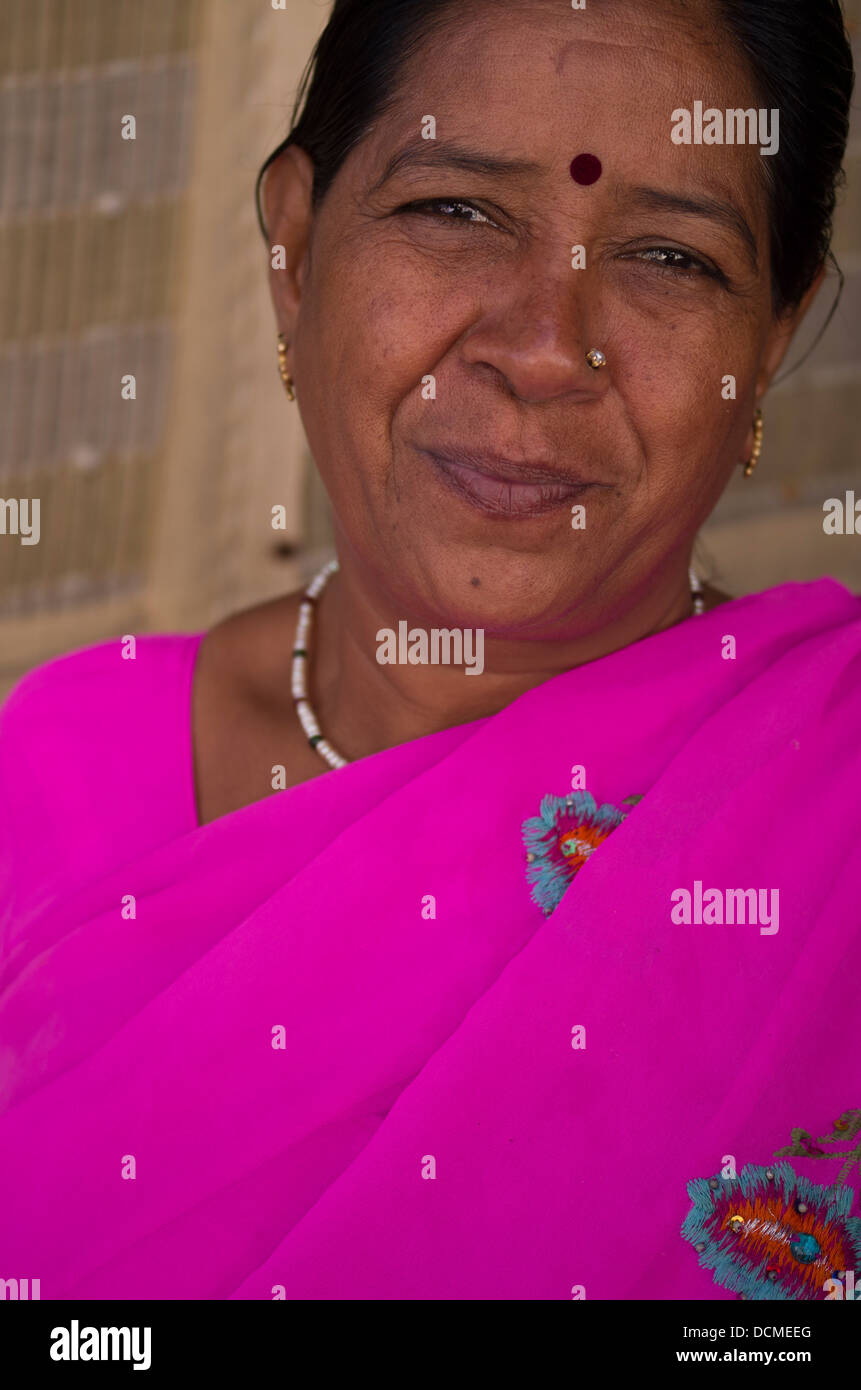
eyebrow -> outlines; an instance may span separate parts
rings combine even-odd
[[[660,189],[640,186],[634,187],[625,185],[619,189],[619,196],[626,204],[652,211],[667,211],[704,217],[727,227],[741,237],[747,248],[754,270],[758,270],[758,248],[755,236],[745,217],[736,206],[723,200],[705,195],[692,196],[674,193]]]
[[[473,150],[454,141],[437,140],[431,141],[420,140],[412,142],[390,157],[381,175],[369,191],[374,194],[386,183],[406,167],[434,169],[444,167],[456,168],[475,174],[510,178],[541,174],[543,166],[533,161],[517,158],[490,155],[481,151]]]
[[[412,141],[390,157],[381,174],[368,192],[375,193],[405,168],[429,169],[454,168],[478,175],[514,178],[546,173],[544,165],[526,159],[487,154],[450,140]],[[706,195],[694,197],[651,187],[622,185],[618,195],[629,206],[633,205],[648,210],[701,216],[723,225],[740,237],[747,248],[754,270],[758,270],[758,245],[752,229],[739,209],[729,202]]]

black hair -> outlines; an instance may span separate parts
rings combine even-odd
[[[848,133],[854,71],[840,0],[712,0],[712,13],[747,59],[762,107],[780,109],[780,139],[778,153],[763,160],[769,198],[773,305],[776,314],[799,303],[829,253],[836,194],[844,179],[842,164]],[[425,39],[453,15],[461,19],[471,0],[335,0],[328,22],[309,60],[298,92],[289,135],[269,157],[258,175],[256,193],[259,222],[265,237],[259,191],[267,168],[289,145],[298,145],[313,161],[312,209],[317,210],[351,150],[361,141],[395,97],[403,69]]]
[[[295,144],[306,152],[313,162],[312,209],[316,211],[350,152],[363,138],[393,99],[406,62],[420,47],[423,40],[438,28],[455,2],[462,7],[470,0],[334,0],[330,17],[310,57],[299,86],[288,136],[268,157],[258,174],[256,190],[258,217],[265,237],[260,201],[261,180],[270,164],[288,147]]]
[[[748,60],[762,107],[780,109],[780,137],[778,153],[762,161],[768,181],[773,301],[776,313],[798,304],[829,254],[837,192],[845,181],[842,164],[849,132],[849,115],[854,83],[853,57],[839,0],[717,0],[718,15]]]

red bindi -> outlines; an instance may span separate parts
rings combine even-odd
[[[590,185],[595,183],[600,177],[602,173],[602,163],[595,155],[584,153],[575,157],[570,166],[571,177],[577,183],[583,185]]]

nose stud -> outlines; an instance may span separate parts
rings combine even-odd
[[[586,355],[586,361],[593,370],[599,370],[607,365],[607,359],[603,352],[597,349],[591,349]]]

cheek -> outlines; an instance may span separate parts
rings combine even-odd
[[[757,296],[733,294],[708,279],[661,283],[662,272],[651,272],[656,279],[649,281],[649,271],[608,274],[598,295],[600,313],[605,314],[623,345],[636,354],[638,371],[670,371],[699,384],[700,392],[707,392],[725,373],[734,372],[740,381],[750,372],[758,351],[762,307]]]
[[[326,266],[326,275],[306,280],[295,342],[297,387],[303,421],[311,449],[323,471],[329,461],[344,461],[343,474],[359,488],[361,471],[353,466],[361,458],[364,471],[373,472],[377,443],[385,442],[389,413],[388,404],[409,366],[405,356],[415,335],[408,331],[398,293],[377,274],[362,274],[362,267],[321,250],[319,263]]]
[[[725,454],[745,432],[753,411],[753,395],[762,336],[752,303],[728,302],[692,294],[690,305],[675,306],[668,295],[654,313],[646,314],[632,300],[605,301],[610,328],[608,353],[620,404],[650,459],[672,455],[677,470],[696,471],[706,462],[719,474],[725,469]]]
[[[394,390],[415,387],[439,356],[439,347],[464,316],[463,277],[453,272],[452,267],[410,252],[400,243],[382,239],[353,257],[343,247],[332,260],[319,296],[317,319],[327,343],[327,371],[331,372],[333,364],[349,364],[352,372],[376,395],[380,388]],[[475,304],[475,282],[468,301]]]

